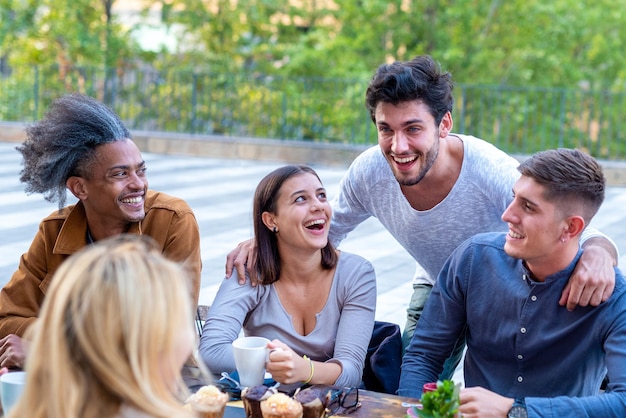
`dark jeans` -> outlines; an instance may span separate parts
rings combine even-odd
[[[432,290],[432,286],[427,284],[413,284],[414,291],[407,311],[407,319],[402,336],[403,349],[403,353],[411,340],[419,319],[423,311],[424,306]],[[443,380],[451,379],[457,366],[461,360],[466,341],[464,332],[456,342],[455,346],[452,353],[445,363],[444,368],[438,379]]]

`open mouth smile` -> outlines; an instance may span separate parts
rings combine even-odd
[[[414,161],[419,157],[415,156],[408,156],[404,157],[396,156],[392,156],[393,159],[396,163],[401,164],[405,164],[410,163]]]
[[[304,226],[308,229],[316,230],[320,230],[324,228],[326,221],[327,220],[321,219],[317,219],[306,223]]]
[[[143,202],[143,196],[136,196],[138,197],[133,197],[121,199],[121,202],[127,204],[137,204]]]

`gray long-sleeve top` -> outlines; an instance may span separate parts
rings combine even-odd
[[[372,265],[360,256],[341,252],[326,305],[317,315],[316,327],[305,337],[294,330],[290,316],[285,310],[273,285],[260,285],[253,288],[249,283],[239,285],[235,276],[225,279],[220,286],[205,323],[200,343],[200,355],[212,373],[230,372],[236,369],[231,343],[238,337],[242,327],[246,336],[261,336],[271,339],[279,339],[300,355],[306,355],[313,360],[338,362],[342,367],[342,371],[334,384],[338,386],[358,386],[361,381],[364,362],[374,323],[376,300],[375,274]]]

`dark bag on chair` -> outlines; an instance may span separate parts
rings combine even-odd
[[[400,328],[394,323],[375,321],[374,328],[367,352],[363,374],[363,382],[365,389],[390,394],[395,394],[399,385],[402,357],[402,344]]]

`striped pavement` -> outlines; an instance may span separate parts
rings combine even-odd
[[[252,233],[251,211],[254,189],[262,177],[282,164],[243,160],[226,160],[143,153],[147,165],[150,188],[185,199],[194,211],[200,227],[203,266],[200,304],[210,304],[224,275],[224,266],[227,253],[240,242],[250,237]],[[16,143],[0,142],[0,287],[7,282],[17,267],[19,258],[28,248],[37,230],[39,221],[57,208],[56,204],[49,203],[40,195],[25,195],[23,184],[18,181],[21,168],[21,156],[15,149]],[[377,318],[404,326],[405,309],[412,290],[410,280],[414,271],[414,262],[376,220],[371,219],[358,227],[342,244],[341,249],[359,254],[371,261],[378,275],[378,300]],[[334,196],[345,169],[314,166],[328,191],[328,196]],[[68,194],[68,203],[76,201],[74,197]]]
[[[203,267],[200,303],[210,304],[223,277],[226,254],[241,241],[252,235],[251,212],[253,192],[259,180],[266,174],[282,164],[243,160],[231,160],[143,153],[147,163],[150,188],[184,198],[194,210],[200,227]],[[21,156],[15,149],[16,143],[0,142],[0,287],[5,284],[16,269],[20,255],[27,250],[41,219],[56,209],[56,205],[45,201],[41,195],[26,195],[19,178]],[[411,258],[374,218],[357,227],[341,245],[341,249],[356,253],[370,260],[376,269],[378,294],[377,319],[396,323],[404,327],[405,310],[412,292],[411,281],[415,266]],[[613,238],[621,252],[620,265],[625,266],[626,259],[626,188],[612,187],[608,189],[606,201],[592,224]],[[314,166],[331,197],[336,193],[340,179],[346,170],[342,168],[331,168],[320,165]],[[68,196],[68,202],[74,202],[74,197]]]

